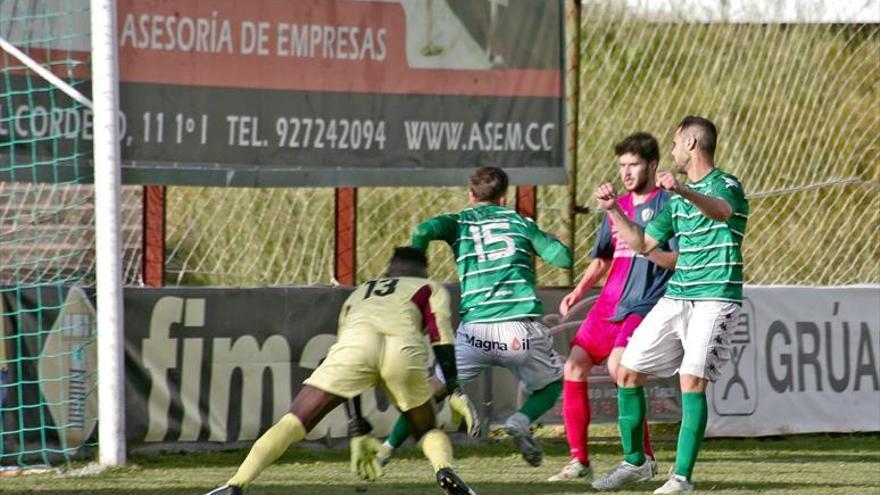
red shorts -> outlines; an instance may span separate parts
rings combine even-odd
[[[626,347],[632,335],[644,318],[641,314],[629,314],[625,319],[615,322],[604,319],[603,315],[590,311],[571,342],[571,346],[577,345],[586,351],[594,364],[600,364],[606,360],[615,347]]]

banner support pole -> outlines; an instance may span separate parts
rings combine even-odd
[[[351,187],[335,188],[334,201],[335,217],[334,271],[334,279],[337,284],[351,286],[356,285],[356,260],[357,206],[357,188]]]

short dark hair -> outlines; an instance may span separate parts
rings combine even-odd
[[[411,247],[396,247],[390,260],[389,264],[402,263],[418,267],[427,268],[427,259],[425,253],[418,249]]]
[[[643,132],[637,132],[626,137],[621,141],[614,145],[614,150],[617,156],[629,153],[636,154],[648,163],[659,161],[659,146],[655,137],[649,133]]]
[[[469,189],[474,198],[478,201],[484,201],[495,202],[505,195],[508,187],[509,181],[507,174],[501,168],[489,166],[479,167],[470,177],[469,182]]]
[[[697,116],[687,116],[678,124],[678,129],[682,131],[693,128],[697,129],[697,144],[702,151],[710,155],[714,155],[717,141],[717,129],[713,122],[706,118]]]

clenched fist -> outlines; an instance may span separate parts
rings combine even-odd
[[[607,182],[600,185],[596,190],[594,195],[595,195],[599,207],[605,210],[609,210],[613,208],[617,201],[617,194],[614,185],[609,182]]]
[[[681,186],[673,173],[669,171],[661,171],[657,173],[656,180],[656,185],[659,187],[671,192],[678,192],[678,190]]]

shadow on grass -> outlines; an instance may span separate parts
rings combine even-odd
[[[815,450],[817,442],[821,442],[823,451],[848,450],[863,448],[867,450],[876,450],[880,444],[880,433],[875,432],[871,433],[819,434],[762,437],[756,438],[707,438],[704,444],[709,448],[736,450],[742,450],[750,448],[761,449],[768,449],[776,451],[808,451]]]
[[[231,466],[238,466],[248,453],[248,449],[241,450],[191,453],[169,452],[140,453],[130,456],[130,462],[145,469],[169,469],[210,466],[216,467]],[[273,464],[309,464],[323,462],[346,462],[350,453],[346,447],[331,448],[307,446],[308,447],[295,447],[286,452]],[[499,456],[518,455],[510,441],[504,440],[480,444],[472,443],[454,445],[454,454],[456,459],[466,459]],[[547,455],[568,455],[569,449],[564,440],[554,439],[542,439],[541,443]],[[397,451],[396,458],[416,460],[425,458],[420,449],[410,441]],[[620,444],[608,444],[598,445],[592,451],[602,454],[620,454]]]
[[[385,484],[379,483],[367,485],[356,483],[327,485],[323,484],[254,485],[247,495],[288,495],[294,493],[298,495],[350,495],[355,494],[378,495],[394,495],[436,493],[436,488],[431,483],[405,483]],[[816,490],[849,488],[854,489],[853,493],[870,487],[865,484],[839,483],[825,482],[820,483],[776,482],[752,481],[754,482],[706,482],[697,484],[699,490],[757,493],[783,490],[795,492],[802,490],[810,490],[814,494]],[[535,482],[526,484],[520,483],[485,482],[473,484],[473,488],[481,495],[503,495],[520,494],[527,495],[571,493],[583,491],[587,486],[574,483],[563,483]],[[172,488],[161,489],[141,488],[137,489],[127,488],[118,489],[108,488],[85,489],[77,488],[54,488],[51,493],[59,495],[114,495],[118,494],[139,495],[201,495],[215,487],[205,486],[180,486]],[[662,484],[658,481],[629,484],[624,493],[648,493]],[[0,489],[1,494],[34,494],[46,492],[27,489],[18,491],[9,491]]]
[[[698,462],[702,464],[709,463],[750,462],[789,464],[792,463],[864,463],[877,464],[880,472],[880,454],[829,455],[824,452],[815,452],[810,455],[777,455],[775,454],[771,457],[761,457],[752,455],[748,456],[727,456],[716,458],[701,458]]]
[[[855,449],[863,449],[869,452],[880,452],[880,434],[814,435],[737,439],[709,439],[705,442],[701,462],[756,461],[780,463],[791,462],[880,462],[880,454],[861,453],[838,455],[834,452],[851,452]],[[236,467],[245,459],[248,449],[231,451],[188,453],[135,454],[130,461],[146,469],[160,468],[165,469],[211,466],[220,467],[227,466]],[[310,446],[290,449],[275,464],[308,464],[322,462],[345,462],[348,458],[348,450],[344,447],[330,449]],[[510,441],[504,439],[481,444],[468,443],[455,445],[455,458],[466,459],[513,455],[517,454]],[[541,438],[540,442],[547,456],[568,456],[569,449],[563,438]],[[591,441],[590,448],[594,455],[621,456],[621,447],[617,440]],[[421,450],[412,443],[408,443],[396,454],[399,459],[424,459]],[[674,455],[675,441],[654,442],[655,449],[661,457],[667,454]],[[828,439],[842,439],[847,441],[828,443]],[[713,453],[725,453],[717,458],[713,457]],[[821,443],[821,450],[817,450],[817,443]]]
[[[839,483],[822,481],[814,483],[792,482],[757,481],[726,481],[710,482],[708,481],[700,483],[698,479],[695,483],[695,491],[740,491],[750,493],[758,493],[762,492],[786,490],[794,492],[805,490],[810,490],[810,493],[816,493],[817,490],[828,489],[826,490],[850,488],[853,493],[866,493],[864,489],[877,488],[866,483],[839,482]]]

